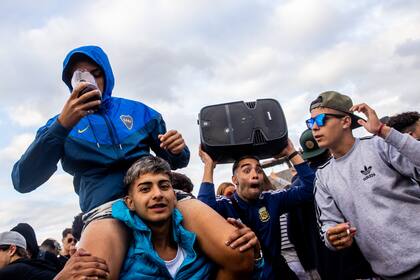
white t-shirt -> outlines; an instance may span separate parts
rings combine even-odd
[[[185,258],[186,253],[184,249],[182,247],[178,246],[177,253],[174,259],[173,259],[169,261],[164,261],[167,268],[173,279],[175,276],[178,270],[182,264]]]

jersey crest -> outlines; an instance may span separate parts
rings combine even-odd
[[[258,210],[259,214],[260,221],[263,222],[267,222],[270,218],[270,216],[265,206],[262,207]]]

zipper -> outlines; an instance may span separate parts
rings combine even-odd
[[[117,158],[121,156],[116,148],[117,143],[115,133],[114,135],[114,130],[112,128],[109,118],[104,114],[98,114],[101,115],[105,122],[108,130],[108,132],[111,138],[112,144],[113,149],[115,153],[117,156]]]

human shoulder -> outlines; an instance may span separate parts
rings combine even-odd
[[[158,120],[162,118],[161,114],[156,110],[141,102],[129,99],[122,98],[116,97],[112,97],[112,114],[116,114],[116,116],[120,118],[123,117],[131,117],[138,121],[138,120],[142,120],[146,122],[153,119],[158,119]]]
[[[17,279],[15,280],[21,279],[25,279],[24,276],[28,273],[26,272],[32,271],[32,270],[31,266],[26,263],[23,259],[19,259],[9,264],[0,270],[0,279]]]
[[[376,135],[371,135],[367,136],[361,137],[359,139],[362,141],[370,140],[376,137],[374,136]]]
[[[221,195],[216,195],[216,201],[219,203],[228,204],[232,204],[232,203],[231,199],[225,196]]]
[[[319,166],[317,171],[328,168],[328,166],[332,166],[330,164],[332,160],[332,157],[330,158],[323,164]]]
[[[286,191],[289,188],[285,187],[287,188],[281,189],[270,190],[262,191],[261,194],[258,199],[261,200],[265,200],[263,199],[268,198],[279,193]]]
[[[157,111],[155,110],[149,106],[139,101],[118,97],[112,97],[111,100],[112,103],[117,104],[121,106],[130,106],[147,109],[148,110],[150,110]]]
[[[329,180],[328,181],[329,176],[327,175],[335,173],[334,172],[332,163],[333,159],[332,156],[330,159],[323,164],[318,167],[315,173],[315,178],[314,182],[315,188],[326,185]]]

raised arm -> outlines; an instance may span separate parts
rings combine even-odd
[[[25,193],[30,192],[38,187],[48,180],[56,170],[58,162],[62,156],[64,151],[64,142],[69,132],[66,128],[65,128],[55,119],[53,119],[45,126],[39,129],[35,139],[19,160],[14,164],[12,172],[12,179],[14,187],[18,192]]]
[[[279,156],[287,156],[294,166],[297,172],[298,178],[292,185],[289,189],[280,191],[275,191],[271,193],[270,198],[278,202],[275,204],[278,205],[280,213],[286,212],[290,210],[294,207],[300,204],[313,201],[313,196],[314,180],[315,176],[314,172],[295,149],[290,139],[288,145]]]
[[[388,145],[384,145],[384,142],[378,142],[380,156],[390,164],[403,175],[410,177],[420,182],[420,142],[407,134],[403,134],[388,126],[380,122],[375,111],[366,104],[362,104],[359,104],[352,107],[352,111],[356,111],[361,112],[366,115],[367,119],[366,121],[360,119],[359,124],[363,125],[367,131],[380,137],[383,138]]]
[[[14,166],[12,172],[12,178],[13,184],[16,190],[23,193],[29,192],[35,189],[48,180],[57,169],[57,164],[64,152],[64,143],[66,138],[73,127],[83,117],[93,113],[92,108],[100,104],[101,100],[87,101],[91,98],[100,94],[98,90],[91,91],[79,97],[79,92],[86,87],[86,83],[80,83],[73,91],[69,98],[66,102],[59,116],[48,121],[46,125],[40,128],[37,133],[36,138],[19,160]]]
[[[156,155],[166,160],[170,165],[173,170],[180,168],[186,167],[188,165],[190,157],[190,152],[182,136],[178,131],[174,130],[166,131],[166,126],[164,121],[160,115],[157,117],[156,126],[151,130],[150,141],[150,146]]]
[[[218,205],[216,199],[215,190],[213,180],[214,169],[216,165],[210,156],[199,147],[199,155],[201,159],[204,164],[203,178],[200,187],[198,195],[198,199],[206,204],[212,208],[219,213]]]

